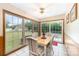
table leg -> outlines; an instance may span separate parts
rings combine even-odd
[[[44,46],[44,51],[46,57],[46,46]]]

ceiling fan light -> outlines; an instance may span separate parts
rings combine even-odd
[[[45,11],[40,11],[41,14],[45,13],[43,12]]]
[[[40,10],[44,10],[44,8],[40,8]]]

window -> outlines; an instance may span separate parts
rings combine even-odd
[[[6,14],[5,15],[6,20],[5,18],[6,23],[5,21],[6,25],[5,34],[5,53],[8,53],[20,47],[21,46],[22,46],[21,42],[22,38],[22,18],[14,15]]]
[[[34,23],[33,29],[34,27],[34,32],[38,37],[38,32],[39,34],[38,30],[38,26],[39,26],[38,22],[35,22],[34,20],[33,25]]]
[[[18,16],[10,12],[10,13],[5,12],[4,16],[5,14],[5,29],[4,27],[5,31],[5,35],[4,33],[5,39],[5,53],[3,54],[7,54],[25,45],[26,45],[25,40],[25,36],[33,35],[31,34],[34,32],[38,34],[38,22],[35,22],[35,20],[33,24],[33,22],[32,20],[24,18],[25,17],[19,16]],[[34,24],[34,26],[32,25]]]
[[[42,32],[46,32],[45,33],[49,32],[49,24],[47,23],[42,23]]]
[[[24,19],[24,30],[25,36],[32,35],[32,21],[27,19]]]
[[[5,42],[5,51],[6,53],[13,50],[13,45],[12,47],[13,43],[13,38],[12,27],[13,23],[12,22],[13,20],[11,15],[6,14],[6,30],[5,28],[6,31],[5,36],[6,34],[5,39],[6,39]]]
[[[53,21],[51,22],[46,22],[42,23],[42,32],[43,32],[47,33],[45,32],[57,33],[61,33],[61,31],[62,27],[61,29],[62,26],[60,22],[61,21]]]
[[[51,24],[51,31],[50,29],[51,33],[54,33],[61,34],[62,30],[61,32],[62,27],[61,29],[62,25],[59,25],[62,23],[56,22],[51,22],[50,26]]]
[[[52,34],[53,35],[55,35],[54,39],[55,38],[54,40],[59,42],[63,43],[63,39],[62,41],[63,35],[63,20],[60,20],[58,21],[45,22],[42,23],[42,32],[45,32],[47,35],[48,32]]]
[[[14,45],[14,49],[15,49],[21,45],[22,33],[22,18],[14,16],[13,17],[13,37],[14,41],[13,39]]]

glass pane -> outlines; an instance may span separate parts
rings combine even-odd
[[[17,16],[6,14],[6,18],[5,16],[6,20],[6,26],[5,33],[6,31],[5,36],[5,53],[8,53],[14,50],[15,49],[16,49],[22,46],[21,42],[22,44],[21,40],[22,42],[22,22],[23,22],[22,18],[21,18]]]
[[[43,23],[42,26],[42,32],[46,32],[45,33],[49,32],[49,24],[47,23]]]
[[[13,27],[12,20],[12,16],[7,14],[5,16],[6,20],[5,18],[6,23],[5,36],[5,40],[6,38],[5,43],[5,53],[7,53],[13,50],[13,38],[12,34],[13,36],[12,25]]]
[[[38,24],[39,26],[38,22],[33,22],[34,26],[33,25],[34,29],[34,32],[35,36],[38,36]]]
[[[14,41],[13,45],[15,50],[18,46],[19,33],[18,30],[19,24],[18,26],[19,18],[15,16],[13,16],[13,43]]]
[[[22,18],[19,18],[18,26],[19,24],[18,31],[19,35],[18,44],[21,45],[23,44],[21,44],[22,42],[20,41],[24,40],[22,38]]]
[[[50,21],[51,27],[51,33],[55,36],[54,39],[55,41],[63,43],[62,36],[62,24],[63,26],[62,21],[52,21],[51,23]]]
[[[25,19],[24,22],[24,28],[25,36],[32,35],[32,21],[30,20]]]

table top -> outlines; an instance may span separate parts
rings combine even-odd
[[[36,38],[38,44],[45,46],[51,41],[52,37],[51,36],[47,36],[46,39],[42,39],[41,37]]]
[[[31,38],[37,41],[38,44],[44,46],[48,45],[48,44],[52,39],[52,37],[50,36],[46,36],[46,39],[42,39],[41,36],[36,38],[32,37],[28,37],[26,38]]]

